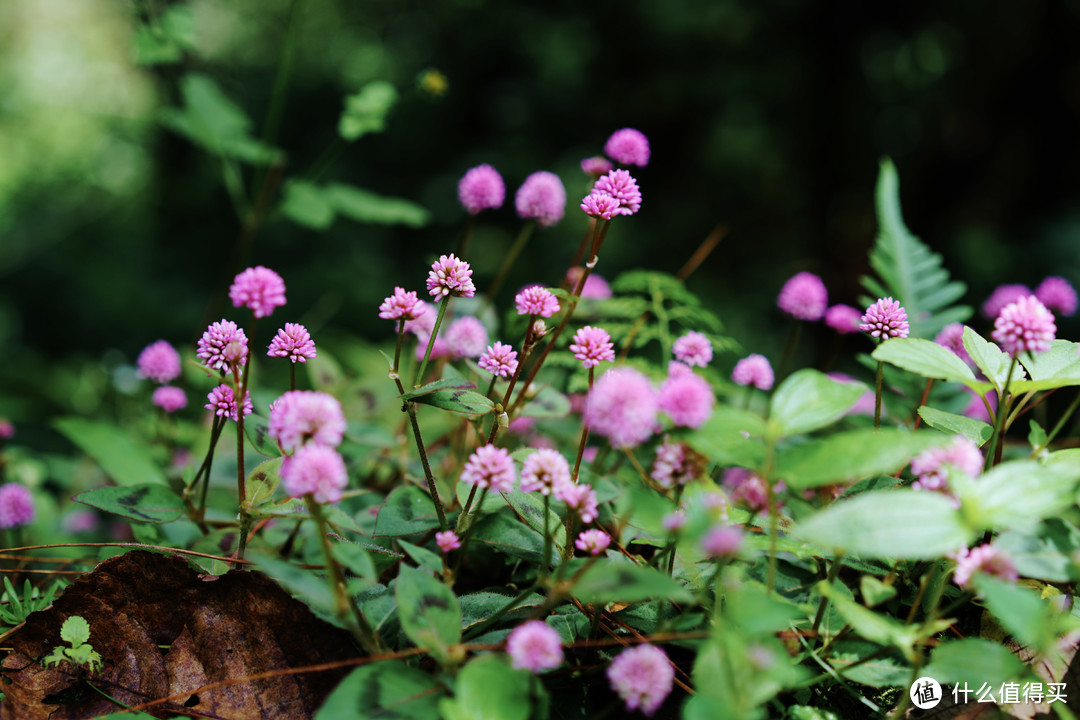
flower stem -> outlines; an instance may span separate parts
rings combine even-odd
[[[419,367],[413,383],[413,387],[419,387],[422,380],[444,316],[451,295],[445,295],[441,301],[436,321],[429,338],[427,347],[422,362]]]
[[[1000,461],[1003,444],[1001,436],[1004,426],[1004,421],[1009,409],[1007,404],[1009,388],[1018,359],[1015,355],[1011,360],[1006,376],[1006,380],[999,393],[995,419],[994,429],[984,467],[984,471],[988,470]]]
[[[524,248],[536,225],[536,221],[529,221],[523,227],[510,249],[505,256],[496,276],[490,285],[485,295],[489,301],[494,298],[519,255]]]
[[[430,495],[439,519],[440,530],[445,532],[448,528],[444,510],[431,469],[416,416],[415,405],[411,402],[405,401],[406,408],[410,421],[427,482]]]
[[[1051,431],[1048,435],[1046,440],[1040,447],[1035,449],[1032,454],[1033,456],[1046,449],[1062,429],[1067,421],[1075,412],[1080,405],[1080,394],[1079,392],[1070,405]]]
[[[874,425],[875,429],[880,428],[881,420],[883,380],[883,361],[879,361],[877,365],[875,381],[875,402]]]
[[[538,582],[542,582],[546,578],[551,560],[551,547],[552,543],[549,522],[550,494],[544,494],[544,508],[543,512],[544,532],[543,531],[544,542],[542,560],[540,564],[538,575]]]

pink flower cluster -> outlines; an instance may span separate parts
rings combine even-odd
[[[448,296],[461,297],[474,297],[476,288],[471,278],[472,270],[469,264],[452,254],[442,255],[432,266],[426,282],[429,293],[436,301]]]
[[[666,438],[657,448],[654,462],[650,475],[659,484],[664,488],[685,485],[690,481],[700,476],[703,470],[703,458],[683,444],[672,442]]]
[[[697,428],[704,424],[712,414],[715,403],[715,395],[708,382],[681,363],[671,362],[669,369],[669,376],[660,387],[657,397],[658,408],[667,415],[676,426]]]
[[[968,550],[964,549],[958,552],[956,556],[957,565],[953,578],[954,582],[961,587],[968,588],[973,577],[977,573],[982,573],[1008,581],[1016,581],[1018,577],[1018,572],[1011,558],[989,544],[984,544]]]
[[[566,202],[566,193],[561,179],[553,173],[545,171],[538,171],[528,176],[516,192],[515,205],[518,215],[523,219],[535,219],[539,227],[549,227],[559,222],[564,215]]]
[[[218,416],[223,416],[234,421],[239,421],[239,410],[234,390],[231,386],[222,383],[210,391],[207,396],[208,401],[204,408],[213,411]],[[250,397],[250,393],[245,393],[243,404],[243,415],[250,415],[253,411],[253,406]]]
[[[280,472],[284,491],[292,497],[302,497],[310,494],[318,503],[334,503],[340,500],[348,480],[347,470],[343,459],[336,449],[343,439],[346,423],[340,403],[337,399],[325,393],[314,391],[289,391],[280,396],[271,406],[268,433],[286,454]]]
[[[629,165],[646,166],[650,158],[650,148],[648,140],[642,132],[632,128],[624,128],[614,132],[605,143],[604,151],[607,156],[620,164]]]
[[[188,400],[185,392],[180,388],[173,386],[164,385],[155,389],[152,398],[152,403],[169,413],[175,412],[187,406]]]
[[[839,304],[829,307],[825,314],[824,318],[825,324],[840,334],[849,334],[859,332],[862,314],[856,308],[842,304]]]
[[[671,692],[674,680],[674,668],[661,648],[646,643],[623,651],[611,662],[607,670],[607,676],[612,688],[624,702],[628,711],[640,710],[645,716],[652,716]]]
[[[576,332],[569,347],[575,358],[582,362],[584,368],[589,369],[598,366],[601,361],[615,361],[614,346],[607,331],[599,327],[585,326]]]
[[[554,294],[548,289],[538,285],[533,285],[522,290],[515,296],[515,306],[519,315],[538,316],[545,318],[549,318],[560,311],[560,304]]]
[[[286,323],[284,327],[278,331],[268,347],[267,356],[287,358],[293,363],[299,362],[304,363],[309,359],[314,359],[317,355],[315,345],[308,331],[302,324],[294,323]]]
[[[461,547],[461,543],[460,539],[454,531],[450,530],[437,532],[435,536],[436,546],[444,553],[448,553]]]
[[[743,532],[738,526],[714,526],[707,531],[702,541],[702,547],[706,556],[716,558],[729,558],[737,553],[742,543],[743,537]]]
[[[1038,353],[1047,351],[1056,334],[1056,326],[1053,314],[1033,295],[1026,295],[1005,306],[995,320],[995,328],[991,336],[1009,356],[1015,357],[1024,352]]]
[[[1059,316],[1072,316],[1077,311],[1078,299],[1076,290],[1068,280],[1059,276],[1051,276],[1044,279],[1033,292],[1025,284],[1009,284],[998,286],[982,305],[981,312],[987,319],[995,319],[1006,306],[1015,302],[1024,296],[1033,295],[1049,310]]]
[[[395,287],[394,293],[385,298],[379,308],[379,317],[383,319],[403,319],[407,321],[415,320],[425,314],[426,303],[418,298],[416,292],[406,291],[400,287]]]
[[[594,385],[587,397],[583,417],[591,430],[607,438],[615,448],[629,448],[640,444],[652,436],[656,427],[659,407],[655,391],[645,374],[631,368],[616,368],[606,372]]]
[[[468,170],[458,183],[458,196],[461,203],[472,216],[486,209],[496,209],[502,206],[505,198],[505,184],[500,174],[490,164],[482,164]]]
[[[966,437],[958,434],[948,446],[926,450],[911,460],[911,471],[917,478],[912,487],[916,489],[933,491],[948,492],[949,473],[955,470],[973,478],[979,476],[982,470],[984,459],[976,444]]]
[[[12,482],[0,485],[0,530],[30,524],[34,520],[35,512],[31,490],[20,484]]]
[[[473,358],[480,356],[488,342],[488,333],[482,322],[473,316],[463,316],[453,321],[447,329],[445,336],[447,348],[451,355],[458,358],[468,357]]]
[[[609,547],[611,539],[609,535],[601,530],[595,529],[592,529],[581,532],[575,542],[575,547],[582,552],[586,552],[592,555],[600,555]]]
[[[136,362],[138,376],[164,384],[176,379],[181,373],[181,359],[179,354],[171,344],[164,340],[160,340],[149,345],[140,352]]]
[[[280,472],[283,487],[286,493],[293,497],[301,497],[311,494],[317,503],[335,503],[341,500],[348,478],[344,460],[334,447],[312,443],[301,446],[292,454],[284,458]]]
[[[514,488],[516,477],[513,461],[506,449],[489,444],[480,447],[469,456],[460,476],[460,480],[466,484],[500,493],[511,492]]]
[[[517,352],[509,345],[496,341],[493,345],[489,345],[478,361],[480,367],[496,376],[505,378],[513,375],[517,370],[518,365]]]
[[[860,330],[882,340],[890,338],[906,338],[909,334],[909,325],[905,309],[891,297],[886,297],[878,300],[869,307],[861,318]]]
[[[278,273],[263,266],[255,266],[244,270],[236,276],[229,290],[229,296],[235,307],[246,307],[254,312],[254,317],[259,318],[269,316],[275,308],[286,304],[285,283]]]
[[[568,462],[556,449],[542,448],[528,456],[524,462],[521,474],[521,492],[539,492],[543,495],[550,495],[563,486],[572,484],[571,472]]]
[[[797,319],[808,321],[816,321],[821,319],[826,312],[828,296],[826,288],[820,277],[812,273],[806,272],[800,272],[789,279],[782,288],[777,300],[779,309]]]
[[[767,358],[759,354],[752,354],[737,362],[732,373],[732,381],[741,386],[753,386],[761,390],[767,391],[772,388],[775,380],[774,372]]]
[[[223,319],[210,325],[198,341],[196,355],[210,369],[231,373],[235,369],[242,368],[248,354],[248,341],[245,333],[232,321]]]
[[[530,620],[516,627],[508,636],[506,648],[514,668],[526,670],[532,673],[538,673],[558,667],[563,661],[563,652],[559,633],[541,620]]]
[[[590,486],[585,484],[563,483],[554,487],[553,494],[555,499],[564,503],[568,509],[577,513],[584,524],[592,523],[598,516],[598,499],[595,492]]]
[[[701,367],[707,366],[713,358],[713,349],[708,337],[698,331],[690,331],[676,340],[672,348],[675,358],[686,365]]]

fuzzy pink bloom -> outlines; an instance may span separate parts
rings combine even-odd
[[[529,175],[516,192],[515,205],[519,217],[526,219],[535,219],[540,227],[549,227],[560,221],[564,215],[566,203],[566,193],[561,179],[553,173],[545,171],[539,171]]]
[[[244,270],[236,276],[228,294],[235,307],[246,307],[252,310],[255,318],[268,317],[275,308],[286,304],[286,288],[283,279],[274,271],[262,266],[255,266]]]
[[[702,541],[702,546],[706,557],[725,558],[736,554],[743,541],[743,533],[741,529],[735,526],[714,526],[707,532]]]
[[[586,158],[581,161],[580,165],[583,172],[596,178],[607,173],[613,169],[613,164],[608,159],[598,156]]]
[[[181,375],[181,359],[179,354],[172,345],[162,339],[149,345],[141,351],[136,362],[138,376],[162,383],[168,383]]]
[[[606,372],[594,385],[587,397],[584,412],[584,420],[593,431],[609,440],[615,448],[632,448],[651,437],[656,427],[659,408],[656,394],[648,378],[639,371],[631,368],[616,368]]]
[[[1056,333],[1056,327],[1053,314],[1034,296],[1030,295],[1020,298],[1015,302],[1004,307],[995,321],[995,328],[991,336],[1008,355],[1015,357],[1026,351],[1033,353],[1043,352],[1049,349]]]
[[[471,486],[475,486],[482,489],[488,488],[497,493],[509,492],[513,490],[516,478],[513,461],[506,449],[489,444],[480,447],[470,455],[460,476],[461,481]]]
[[[958,322],[944,326],[935,338],[934,342],[939,345],[945,347],[970,366],[974,366],[973,361],[966,349],[963,342],[964,325]]]
[[[613,294],[609,285],[604,278],[592,272],[587,278],[581,293],[581,299],[589,299],[602,300],[611,298]],[[571,291],[576,290],[582,276],[584,269],[580,267],[571,267],[567,273],[567,280],[570,285]]]
[[[185,392],[179,387],[163,385],[155,389],[152,396],[152,403],[167,412],[171,413],[186,407],[188,400]]]
[[[226,417],[238,422],[238,408],[233,388],[223,383],[210,391],[207,396],[208,402],[205,406],[206,409],[214,411],[215,415]],[[248,415],[254,412],[249,392],[244,397],[243,410],[244,415]]]
[[[523,289],[515,297],[516,310],[519,315],[538,315],[545,318],[549,318],[560,311],[560,304],[554,294],[546,288],[538,285],[534,285]]]
[[[931,448],[917,455],[911,462],[911,472],[918,478],[912,486],[917,489],[937,491],[947,491],[949,474],[953,470],[957,470],[972,478],[979,476],[982,470],[984,459],[982,454],[974,442],[964,436],[956,436],[948,446],[939,448]]]
[[[653,645],[643,644],[623,650],[611,663],[606,673],[612,688],[625,703],[628,710],[639,710],[648,717],[652,716],[664,701],[672,689],[674,678],[674,669],[663,650]]]
[[[451,356],[450,346],[443,337],[437,337],[430,353],[430,359],[434,360],[438,358]],[[428,344],[430,343],[430,334],[422,334],[417,337],[419,341],[415,351],[415,356],[418,361],[421,361],[427,351]]]
[[[676,340],[673,345],[673,353],[679,361],[691,366],[705,367],[713,358],[713,349],[708,337],[698,331],[690,331]]]
[[[702,469],[701,457],[681,443],[674,443],[666,439],[657,447],[656,455],[650,476],[664,487],[680,486],[686,484],[701,474]]]
[[[711,415],[715,404],[715,394],[706,380],[690,371],[670,374],[660,388],[657,398],[659,409],[667,415],[675,425],[684,427],[697,428],[706,422]]]
[[[1006,284],[996,288],[981,307],[981,312],[987,319],[995,319],[1004,307],[1014,302],[1021,297],[1031,295],[1032,291],[1024,284]]]
[[[593,522],[598,515],[598,500],[595,492],[589,485],[583,484],[565,483],[555,487],[553,495],[556,499],[566,504],[569,510],[576,512],[580,517],[582,523],[587,524]]]
[[[615,216],[621,214],[621,204],[619,200],[604,192],[594,191],[583,198],[579,206],[581,210],[591,217],[601,219],[610,220]]]
[[[631,215],[639,211],[642,199],[640,189],[636,181],[627,170],[615,169],[598,178],[591,193],[605,193],[620,201],[620,214]]]
[[[471,316],[463,316],[453,321],[447,328],[445,338],[450,354],[458,358],[468,357],[473,358],[480,356],[483,352],[488,342],[488,333],[481,321]]]
[[[768,488],[760,476],[744,468],[735,467],[727,469],[724,473],[723,478],[724,487],[729,488],[735,501],[740,502],[754,512],[760,512],[767,509],[767,496]]]
[[[280,475],[284,490],[291,497],[302,497],[307,494],[312,494],[317,503],[336,503],[341,499],[348,480],[347,470],[341,455],[332,447],[315,444],[308,444],[300,447],[292,454],[283,458]]]
[[[650,157],[650,148],[646,136],[638,130],[631,128],[623,128],[613,133],[606,142],[604,149],[606,155],[620,164],[643,166],[647,165]]]
[[[861,320],[861,315],[860,311],[853,307],[842,304],[839,304],[829,307],[825,314],[824,318],[825,324],[840,334],[849,334],[858,332]]]
[[[87,510],[74,510],[68,514],[62,519],[61,523],[64,530],[71,533],[79,533],[92,531],[98,527],[98,520],[97,516],[94,512]]]
[[[873,337],[885,339],[892,338],[906,338],[909,334],[909,325],[905,309],[891,297],[886,297],[878,300],[868,307],[861,319],[860,330],[869,334]]]
[[[1078,299],[1076,291],[1068,280],[1057,275],[1045,278],[1035,291],[1035,295],[1046,307],[1057,315],[1072,316],[1077,311]]]
[[[777,300],[777,304],[780,310],[798,319],[809,321],[816,321],[822,319],[827,307],[827,291],[823,282],[819,276],[808,272],[800,272],[789,279],[782,288]]]
[[[0,529],[26,525],[33,521],[35,513],[31,491],[23,485],[11,482],[0,486]]]
[[[592,555],[599,555],[605,551],[608,547],[611,539],[609,535],[601,530],[595,529],[592,529],[581,532],[575,542],[575,547],[579,550],[586,552]]]
[[[315,345],[308,331],[302,324],[294,323],[286,323],[284,327],[279,330],[268,347],[267,356],[272,357],[278,357],[289,358],[292,363],[300,362],[304,363],[309,359],[314,359],[317,355]]]
[[[505,185],[502,177],[491,165],[482,164],[467,171],[458,183],[458,196],[461,203],[472,216],[486,209],[496,209],[502,206],[505,198]]]
[[[953,578],[954,582],[961,587],[967,588],[974,573],[980,572],[1008,581],[1017,581],[1018,573],[1012,560],[990,544],[984,544],[969,550],[964,549],[957,553],[956,557],[957,565]]]
[[[528,456],[524,462],[521,474],[521,492],[539,492],[543,495],[549,495],[560,486],[572,483],[570,468],[568,462],[562,454],[553,449],[543,448]]]
[[[447,296],[464,297],[474,297],[476,288],[471,278],[472,272],[470,264],[458,258],[453,254],[440,256],[439,260],[433,263],[426,282],[429,293],[435,300],[440,300]]]
[[[227,373],[231,373],[234,367],[242,367],[247,356],[247,339],[243,330],[238,328],[235,322],[223,319],[210,325],[198,342],[196,356],[201,359],[208,368],[214,370],[221,370]]]
[[[461,543],[460,539],[455,532],[451,530],[437,532],[435,536],[436,546],[444,553],[448,553],[461,547]]]
[[[499,377],[510,377],[516,372],[518,364],[516,351],[509,345],[497,341],[492,345],[488,346],[487,350],[481,357],[478,363],[481,368]]]
[[[379,307],[379,318],[392,320],[403,318],[407,321],[414,320],[424,314],[426,307],[426,303],[418,298],[416,292],[406,291],[402,288],[395,286],[394,293],[383,300]]]
[[[615,361],[614,347],[608,332],[602,328],[590,326],[585,326],[577,331],[569,348],[575,358],[581,361],[585,369],[596,367],[602,361]]]
[[[761,390],[767,391],[772,388],[775,380],[773,369],[767,358],[759,354],[752,354],[736,362],[731,378],[737,385],[744,386],[752,385]]]
[[[687,519],[686,512],[680,509],[671,512],[664,515],[661,521],[661,525],[664,530],[669,533],[675,532],[685,526]]]
[[[0,440],[4,440],[12,438],[15,434],[15,428],[12,422],[6,418],[0,418]]]
[[[308,443],[336,448],[341,442],[347,426],[340,402],[329,394],[316,391],[290,391],[281,395],[271,406],[268,433],[279,445],[284,452],[289,453]]]
[[[563,652],[559,633],[541,620],[530,620],[516,627],[508,636],[506,649],[511,658],[513,668],[536,673],[556,668],[563,662]]]

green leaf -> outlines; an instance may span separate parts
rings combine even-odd
[[[975,364],[990,381],[995,389],[1001,390],[1007,379],[1011,358],[995,345],[987,341],[970,328],[964,327],[963,342],[965,347]],[[1015,383],[1026,379],[1026,374],[1022,366],[1016,365],[1010,382]]]
[[[125,431],[107,424],[74,417],[65,417],[54,421],[54,427],[98,463],[107,475],[119,485],[131,485],[147,483],[166,485],[167,481],[164,474],[152,459],[144,444],[138,443]]]
[[[941,494],[904,489],[866,492],[846,500],[841,500],[805,520],[793,531],[796,536],[819,547],[856,554],[862,558],[875,557],[899,559],[927,559],[939,557],[967,545],[974,534],[965,524],[950,500]]]
[[[987,608],[1000,622],[1003,627],[1016,638],[1019,643],[1030,648],[1037,653],[1049,652],[1056,644],[1057,635],[1063,616],[1035,591],[979,572],[973,579],[974,586],[979,592]]]
[[[533,695],[529,672],[513,670],[496,654],[485,654],[474,658],[462,669],[455,682],[454,699],[442,699],[439,708],[445,720],[528,720],[532,715],[534,706],[546,705],[546,694],[539,698]],[[537,708],[537,716],[546,718],[546,713]],[[536,685],[536,692],[543,693],[542,686]]]
[[[442,558],[434,552],[425,548],[415,545],[399,538],[397,541],[403,551],[421,568],[437,574],[442,572],[443,566]]]
[[[72,615],[65,619],[61,627],[60,636],[62,640],[73,646],[78,646],[88,642],[90,637],[90,628],[88,623],[83,617],[76,615]]]
[[[920,671],[922,675],[932,677],[939,682],[953,684],[968,683],[979,687],[983,682],[995,686],[1016,679],[1025,673],[1026,667],[1008,648],[999,643],[980,638],[947,641],[933,651],[930,664]]]
[[[1047,519],[1033,534],[1016,531],[1004,531],[994,541],[994,545],[1012,560],[1019,574],[1024,577],[1035,578],[1050,582],[1066,583],[1080,580],[1080,567],[1075,560],[1080,557],[1080,531],[1072,524],[1057,518]]]
[[[648,600],[667,600],[678,603],[690,603],[694,598],[687,588],[656,569],[637,565],[627,562],[606,562],[594,564],[573,586],[572,594],[582,602],[589,603],[621,602],[630,603]]]
[[[358,92],[345,98],[345,108],[339,122],[338,130],[343,139],[351,142],[366,134],[381,132],[385,129],[386,118],[398,99],[398,92],[392,84],[384,81],[375,81],[366,85]]]
[[[247,476],[245,483],[245,496],[248,503],[251,507],[256,507],[269,501],[280,482],[280,472],[283,458],[278,457],[261,463]]]
[[[1031,380],[1018,382],[1013,387],[1017,393],[1080,385],[1080,356],[1078,352],[1079,344],[1060,339],[1052,341],[1050,349],[1032,356],[1026,352],[1017,358],[1030,375]]]
[[[373,537],[386,536],[395,537],[415,534],[428,531],[439,527],[439,520],[430,496],[415,486],[408,485],[396,488],[386,497],[378,512]]]
[[[964,416],[935,409],[925,405],[921,405],[918,411],[920,416],[929,426],[946,433],[963,435],[980,447],[989,440],[993,432],[992,426],[982,421]]]
[[[1080,481],[1080,469],[1074,463],[1060,462],[1011,461],[1000,465],[975,480],[953,482],[953,490],[961,500],[965,514],[974,525],[982,529],[1031,529],[1042,519],[1058,514],[1075,503],[1077,486]]]
[[[911,668],[903,659],[888,655],[880,657],[881,645],[860,640],[837,641],[834,651],[828,655],[828,663],[845,678],[864,685],[877,688],[907,685],[910,681]],[[867,661],[866,657],[875,654],[880,655]]]
[[[433,406],[458,414],[469,416],[475,416],[491,413],[494,408],[494,402],[477,391],[469,389],[447,389],[432,392],[413,398],[412,402]]]
[[[747,581],[735,590],[726,595],[724,606],[724,617],[750,636],[765,635],[788,629],[793,621],[805,615],[801,608],[783,597],[767,591],[764,585],[753,581]]]
[[[564,394],[549,385],[545,385],[540,388],[538,393],[525,404],[517,415],[518,417],[547,418],[562,418],[569,415],[571,407],[569,398]]]
[[[260,454],[269,458],[277,458],[283,455],[276,440],[269,435],[269,426],[267,417],[256,414],[246,416],[244,423],[244,430],[245,436],[252,447]]]
[[[443,583],[420,570],[402,565],[395,583],[394,595],[399,609],[399,618],[403,631],[417,646],[430,652],[435,658],[444,663],[450,659],[450,646],[459,642],[461,637],[461,611],[456,595]]]
[[[786,436],[812,431],[828,425],[843,417],[868,389],[862,383],[843,383],[835,381],[815,370],[803,369],[794,373],[781,383],[770,400],[769,427],[778,436]]]
[[[897,592],[896,588],[891,585],[887,585],[877,578],[871,575],[863,575],[860,579],[860,592],[866,606],[872,608],[896,596]]]
[[[473,541],[480,543],[512,557],[516,557],[531,563],[540,563],[543,552],[543,536],[524,523],[504,512],[485,514],[476,524],[472,532]],[[553,545],[551,561],[557,563],[559,556],[558,550]],[[552,530],[563,529],[561,523],[552,524]]]
[[[544,502],[542,496],[538,493],[524,493],[516,490],[501,495],[523,523],[524,523],[542,538],[544,530]],[[552,536],[553,548],[558,552],[566,545],[566,530],[558,515],[548,507],[548,529]]]
[[[908,337],[909,338],[892,338],[878,345],[871,356],[874,360],[886,362],[924,377],[966,383],[973,383],[977,380],[968,366],[955,353],[936,343],[925,339]]]
[[[186,508],[182,499],[167,487],[151,484],[103,487],[82,492],[72,498],[77,502],[93,507],[106,512],[140,522],[160,524],[176,520],[184,514]]]
[[[776,455],[776,476],[782,478],[789,487],[796,489],[806,489],[828,484],[853,481],[872,475],[892,474],[904,466],[911,458],[927,449],[947,443],[949,438],[935,432],[922,432],[914,433],[901,429],[883,428],[879,430],[863,429],[839,433],[818,441],[812,441],[783,450]]]
[[[280,209],[284,215],[298,224],[316,230],[326,230],[333,224],[336,214],[334,208],[326,198],[321,188],[310,182],[294,179],[287,182],[283,189],[283,198]]]
[[[800,705],[791,707],[788,712],[790,720],[839,720],[838,716],[829,711],[809,706]]]
[[[363,547],[357,544],[349,542],[337,542],[330,547],[334,557],[341,565],[356,576],[373,582],[377,580],[378,574],[370,553]]]
[[[256,568],[277,582],[293,596],[305,604],[322,619],[338,627],[343,627],[336,615],[336,602],[326,581],[310,570],[299,567],[295,564],[268,554],[258,553],[251,556]]]
[[[903,624],[889,615],[876,612],[860,604],[843,592],[839,591],[823,580],[815,586],[815,590],[830,601],[843,618],[859,636],[871,642],[898,647],[909,658],[913,657],[913,646],[921,637],[939,632],[951,625],[951,621],[940,620],[927,626]]]
[[[725,405],[720,405],[715,408],[711,417],[699,428],[683,436],[682,441],[714,463],[737,466],[752,469],[758,469],[764,464],[765,446],[761,439],[765,431],[765,421],[755,413]]]
[[[325,198],[338,214],[358,222],[389,225],[402,225],[417,228],[427,225],[430,220],[430,212],[414,202],[405,199],[378,195],[352,186],[338,183],[331,183],[325,187]]]
[[[511,602],[514,598],[510,596],[488,591],[483,591],[464,595],[459,597],[462,614],[462,627],[466,630],[486,620]],[[530,614],[532,610],[543,605],[545,598],[539,594],[534,594],[518,603],[514,610],[510,611],[504,616],[512,620]]]
[[[160,15],[149,24],[136,27],[134,42],[136,65],[144,65],[165,64],[179,62],[183,57],[183,51],[195,49],[195,17],[189,5],[177,4],[166,7]]]
[[[403,400],[413,400],[442,390],[473,389],[477,388],[474,384],[463,378],[451,377],[453,378],[443,378],[423,385],[412,390],[407,391],[400,396]]]
[[[430,674],[392,659],[358,667],[343,680],[326,699],[315,715],[313,720],[429,720],[438,716],[438,702],[445,693],[440,682]]]

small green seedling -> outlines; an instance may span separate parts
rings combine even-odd
[[[60,633],[61,639],[68,643],[70,647],[57,646],[42,662],[46,667],[52,667],[66,660],[76,667],[86,666],[93,672],[100,671],[102,664],[101,657],[88,642],[90,634],[89,625],[85,619],[80,616],[70,616],[63,623]]]
[[[46,591],[40,591],[32,587],[29,580],[25,581],[22,596],[18,593],[8,578],[4,576],[3,581],[4,590],[0,607],[0,629],[7,627],[14,627],[24,622],[30,613],[48,608],[58,591],[64,586],[60,583],[56,583]]]

